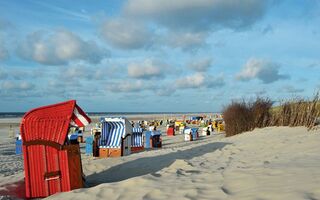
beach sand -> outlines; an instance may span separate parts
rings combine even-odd
[[[73,191],[52,195],[47,199],[106,199],[110,200],[117,199],[243,199],[320,199],[320,131],[308,131],[303,127],[268,127],[228,138],[221,134],[202,137],[197,141],[185,142],[182,135],[171,137],[163,136],[163,148],[136,153],[125,157],[102,159],[95,158],[82,154],[82,162],[87,181],[87,188],[78,189]],[[9,188],[13,191],[20,187],[23,180],[23,169],[21,156],[14,155],[14,142],[2,128],[0,133],[1,137],[0,194],[4,194],[4,189]],[[160,128],[164,131],[164,126]]]

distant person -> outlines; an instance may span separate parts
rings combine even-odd
[[[211,135],[210,134],[210,128],[209,125],[206,131],[207,136]]]

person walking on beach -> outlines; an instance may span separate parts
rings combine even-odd
[[[209,136],[210,134],[210,127],[208,126],[206,131],[206,135]]]

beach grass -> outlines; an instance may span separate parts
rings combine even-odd
[[[250,131],[256,128],[261,128],[271,126],[291,126],[289,127],[304,126],[309,129],[313,129],[319,122],[320,112],[320,103],[319,94],[317,93],[311,100],[307,99],[293,99],[282,101],[279,106],[273,107],[273,102],[268,98],[262,98],[258,97],[253,101],[247,101],[243,100],[239,102],[233,102],[225,108],[223,112],[224,118],[226,124],[225,131],[227,137],[242,133],[248,131]]]

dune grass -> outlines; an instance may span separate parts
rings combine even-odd
[[[247,101],[243,100],[240,102],[233,102],[224,109],[223,114],[226,126],[225,128],[226,136],[232,136],[246,131],[250,131],[256,128],[261,128],[269,126],[304,126],[311,130],[317,124],[320,116],[320,103],[319,94],[316,94],[312,100],[300,99],[293,99],[286,101],[281,102],[280,106],[273,107],[273,102],[268,98],[258,98],[253,101]]]

